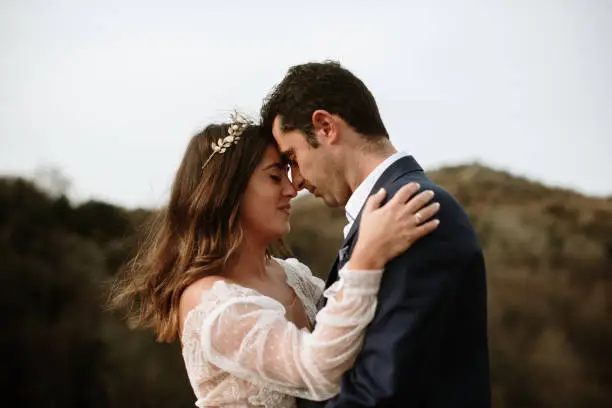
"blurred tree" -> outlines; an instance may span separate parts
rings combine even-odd
[[[35,169],[33,177],[35,184],[52,198],[57,198],[69,195],[72,182],[69,177],[66,176],[59,167],[52,165],[44,165]]]
[[[179,346],[156,344],[149,333],[128,330],[120,316],[104,311],[109,279],[136,249],[140,227],[152,214],[145,210],[129,211],[103,202],[91,201],[75,206],[66,198],[67,185],[56,173],[46,187],[20,178],[0,179],[0,300],[5,334],[0,341],[5,406],[114,407],[146,408],[163,406],[192,407],[195,400],[184,369]],[[612,212],[612,199],[587,198],[568,190],[555,189],[476,165],[446,168],[430,175],[463,202],[482,240],[488,269],[489,325],[494,404],[496,408],[569,407],[612,407]],[[324,278],[337,253],[346,221],[342,210],[326,208],[321,202],[307,196],[295,200],[292,231],[286,240],[295,255],[313,268],[314,273]]]

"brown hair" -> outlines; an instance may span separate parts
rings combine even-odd
[[[181,295],[187,286],[202,277],[221,273],[224,267],[241,244],[243,237],[239,214],[240,203],[250,178],[255,169],[262,159],[267,147],[274,142],[271,135],[258,126],[248,125],[238,143],[230,147],[222,154],[215,154],[204,168],[202,167],[212,153],[212,143],[228,135],[229,124],[214,124],[207,127],[190,140],[174,180],[168,205],[158,213],[136,256],[127,264],[122,277],[114,285],[110,301],[112,307],[127,307],[130,326],[152,328],[158,341],[170,342],[177,338],[180,325],[178,311]]]
[[[339,116],[369,141],[375,142],[389,137],[379,112],[375,99],[364,83],[352,73],[337,62],[331,61],[326,61],[321,63],[312,62],[290,67],[286,75],[280,83],[276,85],[264,101],[261,111],[261,117],[264,127],[270,132],[276,115],[280,116],[283,131],[289,131],[297,129],[303,132],[312,148],[319,146],[313,132],[312,115],[315,110],[322,109]]]

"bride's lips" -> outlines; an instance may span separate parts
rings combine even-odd
[[[289,204],[281,206],[280,205],[279,209],[282,213],[283,212],[287,214],[290,214],[291,212],[291,205]]]

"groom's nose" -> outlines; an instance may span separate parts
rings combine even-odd
[[[291,168],[291,180],[294,187],[297,191],[302,191],[305,187],[305,180],[300,171],[298,166],[296,165],[292,165]]]

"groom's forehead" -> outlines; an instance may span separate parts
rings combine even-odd
[[[282,124],[282,118],[280,115],[276,115],[276,116],[273,121],[272,126],[272,131],[274,135],[281,134],[283,133]]]
[[[284,141],[290,137],[294,132],[294,130],[290,130],[286,129],[281,115],[277,115],[274,120],[272,128],[272,132],[278,143],[280,138],[280,140]]]
[[[275,138],[274,139],[274,144],[278,151],[280,152],[281,156],[287,155],[289,150],[290,150],[290,146],[288,146],[287,142],[283,140],[280,141]]]
[[[294,149],[290,139],[286,133],[279,129],[279,130],[274,136],[274,141],[277,148],[282,155],[288,155],[293,154]]]

